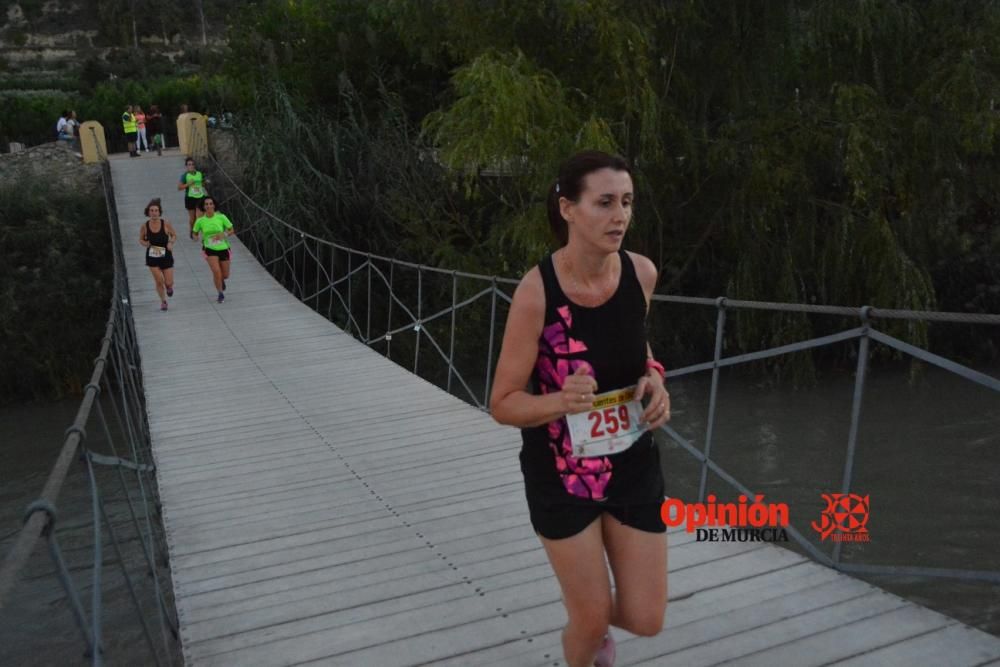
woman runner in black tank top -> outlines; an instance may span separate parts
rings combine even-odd
[[[144,210],[145,215],[149,218],[140,228],[140,244],[146,248],[145,257],[145,262],[153,277],[157,293],[161,301],[160,309],[164,311],[168,309],[167,297],[173,296],[173,268],[174,262],[172,254],[173,245],[176,240],[176,234],[170,223],[166,220],[161,218],[161,207],[159,199],[152,199]]]
[[[650,259],[620,249],[631,218],[633,193],[629,167],[622,158],[587,150],[566,162],[549,194],[549,219],[562,247],[526,274],[513,297],[491,396],[491,411],[498,422],[522,428],[521,462],[531,523],[541,539],[560,584],[569,619],[562,636],[567,664],[612,666],[616,647],[608,629],[611,624],[646,637],[662,630],[666,601],[666,536],[660,512],[664,492],[658,452],[650,432],[669,420],[670,404],[661,365],[653,360],[645,335],[646,314],[657,274]],[[606,557],[614,577],[615,591],[612,597]]]
[[[646,300],[628,252],[618,251],[621,270],[617,288],[606,302],[595,307],[580,306],[568,298],[559,284],[551,254],[539,264],[545,298],[545,319],[536,362],[531,379],[533,394],[547,394],[560,391],[566,374],[582,366],[589,366],[601,392],[630,387],[646,372],[647,354],[645,332]],[[647,431],[628,449],[614,456],[575,458],[572,454],[565,420],[558,420],[545,425],[522,429],[521,463],[528,495],[532,502],[579,505],[622,506],[653,503],[657,522],[663,495],[663,481],[651,432]],[[545,527],[539,526],[541,534],[546,535]],[[584,526],[563,526],[565,530]]]

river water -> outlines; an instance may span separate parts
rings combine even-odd
[[[870,496],[870,543],[845,545],[843,559],[853,562],[1000,571],[1000,395],[946,373],[930,369],[912,383],[904,370],[873,370],[867,382],[851,491]],[[722,372],[711,455],[720,465],[766,500],[790,504],[792,525],[826,551],[810,526],[825,506],[819,494],[841,490],[850,419],[853,376],[826,376],[816,387],[798,390],[769,388],[731,371]],[[78,401],[0,408],[0,556],[8,553],[24,507],[38,494],[62,444],[64,429],[74,420]],[[61,664],[81,656],[82,642],[44,547],[39,549],[9,608],[0,611],[0,664]],[[867,578],[872,583],[1000,636],[1000,586],[946,579],[880,576]],[[105,654],[108,664],[147,664],[151,656],[110,547],[105,555],[106,636]],[[90,518],[87,479],[81,463],[72,470],[60,499],[60,540],[84,600],[89,605]],[[672,379],[673,427],[700,448],[705,439],[710,375]],[[668,494],[694,501],[701,473],[687,452],[673,442],[663,442]],[[133,531],[126,534],[124,503],[109,508],[124,537],[129,567],[142,570],[141,547]],[[723,503],[737,495],[711,473],[708,487]],[[156,613],[148,604],[144,610],[156,633]],[[149,577],[139,577],[147,599],[151,599]],[[103,482],[113,499],[114,480],[105,474]],[[98,428],[87,428],[91,438],[99,439]],[[1000,369],[982,369],[997,376]]]
[[[866,381],[851,488],[851,492],[870,496],[869,543],[843,545],[844,561],[868,564],[1000,571],[1000,434],[1000,394],[943,371],[929,369],[912,382],[905,369],[872,371]],[[852,375],[824,377],[817,387],[799,390],[767,388],[729,370],[721,372],[711,456],[723,469],[767,501],[789,503],[791,524],[829,555],[829,541],[824,547],[810,522],[818,520],[826,505],[820,494],[841,491],[848,442],[854,379]],[[865,580],[1000,636],[1000,585],[946,579],[872,575]],[[700,449],[706,438],[710,373],[670,380],[673,409],[672,426]],[[701,469],[685,449],[666,441],[664,464],[668,495],[696,500]],[[734,502],[738,493],[710,471],[708,489],[723,502]],[[1000,378],[1000,368],[981,370]]]
[[[98,484],[120,543],[125,566],[135,586],[141,609],[137,612],[105,526],[101,591],[105,602],[101,619],[104,629],[103,656],[105,665],[154,664],[139,618],[146,617],[162,658],[166,651],[159,629],[153,583],[116,471],[103,468],[97,471]],[[84,656],[85,645],[64,592],[58,580],[44,540],[40,541],[5,607],[0,610],[0,665],[47,665],[90,664]],[[25,507],[38,496],[63,444],[65,431],[73,422],[80,404],[78,400],[0,407],[0,559],[7,555],[20,528]],[[89,479],[84,461],[73,462],[57,500],[57,539],[86,614],[90,619],[94,544]],[[93,419],[86,426],[88,445],[96,452],[109,453],[100,424]],[[125,475],[126,487],[138,512],[141,506],[134,473]],[[108,415],[114,409],[105,405]]]

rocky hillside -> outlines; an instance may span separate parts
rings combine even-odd
[[[23,182],[25,178],[34,181],[46,183],[48,187],[63,191],[88,192],[93,191],[100,186],[100,164],[83,164],[78,154],[73,152],[66,142],[52,142],[29,148],[22,152],[0,155],[0,182],[7,183]]]
[[[155,0],[22,0],[0,4],[0,88],[32,89],[65,88],[79,84],[81,74],[92,83],[115,75],[117,70],[138,59],[175,72],[193,60],[192,52],[224,46],[226,17],[236,4],[235,0]]]

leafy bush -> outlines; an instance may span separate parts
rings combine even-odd
[[[9,142],[15,141],[32,145],[56,139],[55,126],[61,112],[73,107],[76,100],[74,95],[55,91],[24,93],[0,91],[0,147],[5,148]]]
[[[107,214],[99,188],[84,193],[50,188],[33,178],[5,179],[0,188],[0,243],[4,258],[0,269],[0,402],[41,398],[57,398],[79,393],[90,375],[106,322],[111,292],[112,269]]]

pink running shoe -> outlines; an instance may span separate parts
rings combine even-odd
[[[609,632],[605,637],[601,646],[595,656],[594,667],[613,667],[616,655],[616,645],[612,635]]]
[[[166,290],[166,294],[168,297],[172,297],[174,293],[174,291],[172,287],[167,287]]]
[[[164,300],[161,304],[160,310],[163,311],[167,311],[168,309],[168,303],[165,301]]]

